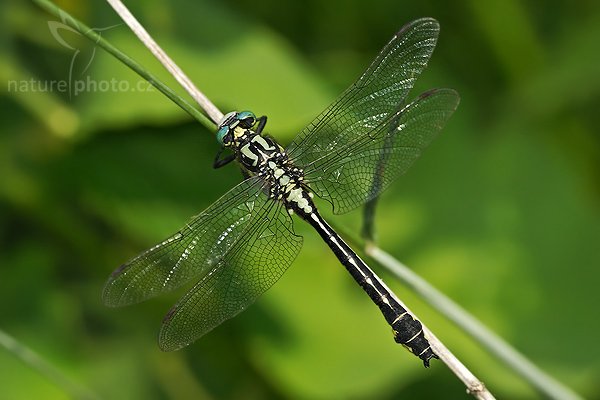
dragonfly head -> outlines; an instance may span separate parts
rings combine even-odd
[[[250,129],[255,125],[257,120],[255,115],[249,111],[238,112],[234,111],[223,116],[218,126],[217,139],[220,144],[225,147],[231,146],[234,141],[247,134],[246,131]]]

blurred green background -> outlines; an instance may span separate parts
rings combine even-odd
[[[427,88],[445,86],[458,90],[463,100],[455,116],[419,162],[382,197],[377,220],[379,244],[463,306],[547,372],[586,397],[600,399],[600,321],[598,317],[600,272],[600,44],[600,3],[592,0],[529,2],[511,0],[438,2],[430,1],[182,1],[137,0],[126,4],[192,79],[222,110],[247,109],[270,116],[267,130],[285,144],[362,72],[391,36],[406,22],[425,15],[437,18],[442,28],[437,48],[413,95]],[[234,166],[215,171],[210,167],[218,147],[213,135],[115,59],[28,2],[11,0],[1,2],[0,78],[0,328],[42,356],[47,362],[103,399],[210,398],[247,399],[278,398],[469,398],[460,382],[438,361],[427,371],[418,360],[394,343],[388,326],[314,232],[298,221],[295,228],[306,237],[303,252],[280,282],[248,310],[184,350],[161,354],[155,340],[162,317],[182,292],[123,309],[106,309],[99,300],[103,283],[116,266],[176,230],[241,179]],[[528,399],[540,395],[382,269],[378,269],[391,287],[499,398]],[[60,5],[183,93],[128,30],[104,1],[59,1]],[[0,399],[67,399],[66,391],[0,347]],[[358,233],[361,210],[329,220]],[[326,217],[330,216],[328,204],[320,204]],[[62,81],[72,85],[48,87]]]

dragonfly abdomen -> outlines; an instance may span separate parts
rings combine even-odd
[[[404,346],[423,361],[424,365],[428,367],[430,358],[438,358],[431,348],[429,343],[424,334],[421,323],[415,319],[398,302],[387,287],[381,280],[360,258],[327,223],[315,210],[307,216],[299,215],[315,228],[350,274],[380,309],[385,319],[392,328],[395,341]]]
[[[422,325],[419,321],[413,318],[407,311],[397,317],[395,321],[390,324],[393,330],[394,338],[397,343],[401,344],[418,357],[423,360],[425,367],[429,367],[429,360],[432,358],[439,358],[432,350],[428,341],[424,335]]]

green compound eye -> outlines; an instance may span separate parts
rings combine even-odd
[[[255,114],[249,111],[238,112],[237,118],[238,120],[242,120],[248,118],[256,119],[255,118]]]
[[[224,140],[225,136],[229,133],[229,126],[225,125],[227,126],[223,126],[217,131],[217,135],[216,133],[218,143],[222,146],[224,145]]]
[[[239,122],[237,115],[239,114],[235,111],[232,111],[223,116],[221,120],[218,125],[219,128],[216,135],[218,143],[224,146],[225,144],[224,140],[227,135],[233,126],[234,128]]]
[[[255,114],[249,111],[242,111],[244,112],[239,112],[236,118],[240,121],[241,126],[245,128],[251,128],[256,123],[256,119]]]

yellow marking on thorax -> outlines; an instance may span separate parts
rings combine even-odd
[[[273,146],[270,146],[267,142],[262,136],[258,135],[253,138],[253,141],[257,142],[259,144],[266,150],[273,150],[277,149]]]
[[[251,145],[247,144],[240,148],[240,152],[246,157],[251,160],[252,160],[252,165],[256,167],[258,160],[258,156],[250,150],[250,146]]]

